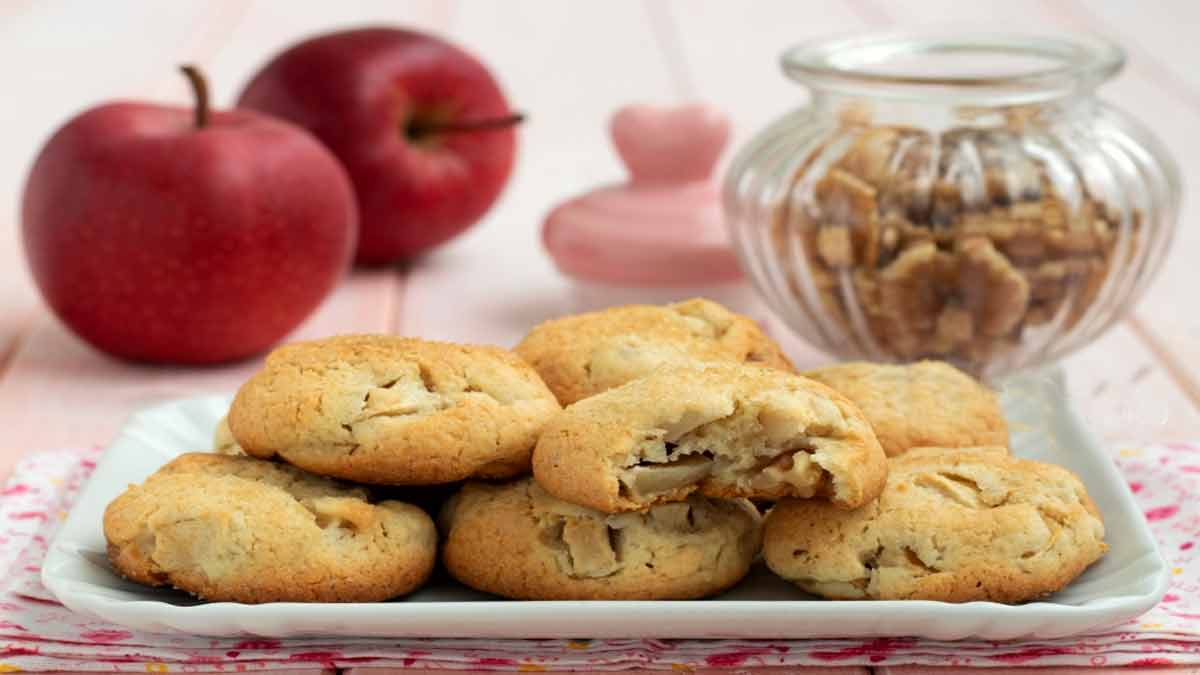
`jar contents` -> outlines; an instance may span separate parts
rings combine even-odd
[[[978,372],[1019,344],[1029,345],[1029,333],[1045,326],[1058,334],[1075,326],[1097,299],[1119,248],[1133,256],[1142,215],[1134,208],[1127,214],[1094,196],[1084,180],[1062,179],[1063,168],[1049,163],[1057,153],[1038,153],[1039,133],[1029,120],[1012,113],[1008,125],[954,127],[941,132],[902,126],[872,126],[861,111],[851,110],[840,117],[843,128],[809,152],[790,179],[790,196],[776,207],[772,240],[793,294],[814,315],[824,317],[863,353],[901,361],[934,356]],[[1127,242],[1117,247],[1119,231]],[[803,279],[813,280],[807,291]]]
[[[1100,38],[990,34],[901,32],[822,39],[796,46],[783,54],[783,71],[810,91],[810,101],[761,131],[745,145],[725,175],[725,215],[743,267],[776,317],[803,339],[841,359],[881,361],[944,360],[986,378],[1049,363],[1090,343],[1131,309],[1162,265],[1178,218],[1181,185],[1178,167],[1150,129],[1097,96],[1097,88],[1119,71],[1125,59],[1119,47]]]

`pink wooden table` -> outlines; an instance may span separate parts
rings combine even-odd
[[[346,3],[180,2],[165,4],[39,3],[17,0],[0,4],[0,146],[5,152],[0,167],[0,479],[24,452],[105,443],[133,410],[167,399],[233,390],[257,362],[204,370],[150,368],[115,362],[93,352],[58,325],[41,304],[24,268],[17,225],[20,188],[30,160],[47,135],[73,112],[102,99],[136,97],[184,102],[189,96],[174,66],[193,61],[208,69],[218,101],[226,102],[266,56],[307,32],[370,22],[402,23],[442,33],[474,50],[492,64],[517,107],[529,113],[515,178],[495,210],[472,233],[414,266],[355,273],[293,337],[299,338],[349,332],[384,331],[451,340],[511,344],[535,321],[567,310],[566,287],[539,248],[537,228],[550,204],[595,182],[618,179],[622,172],[602,130],[611,109],[631,100],[659,102],[705,99],[728,109],[736,125],[735,143],[803,100],[801,90],[785,81],[775,64],[780,51],[795,41],[830,33],[946,22],[1023,30],[1098,32],[1118,39],[1130,52],[1126,74],[1104,90],[1107,97],[1152,125],[1174,151],[1186,178],[1200,174],[1200,43],[1189,26],[1200,25],[1200,3],[1183,1],[1151,3],[1011,0],[811,3],[668,0],[554,3],[531,0],[500,3],[417,0]],[[1200,312],[1184,311],[1200,280],[1200,231],[1188,225],[1200,207],[1195,188],[1186,196],[1183,223],[1163,274],[1133,316],[1065,363],[1074,397],[1105,438],[1112,442],[1200,439]],[[816,364],[826,358],[796,342],[788,346],[800,365]]]

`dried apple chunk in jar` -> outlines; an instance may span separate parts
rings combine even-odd
[[[938,132],[902,126],[871,126],[866,116],[842,116],[843,129],[804,157],[790,182],[790,194],[776,210],[771,240],[795,301],[833,325],[823,327],[853,341],[861,352],[880,358],[911,359],[937,356],[978,373],[1038,330],[1068,331],[1085,318],[1111,273],[1136,251],[1142,218],[1140,211],[1105,203],[1090,190],[1088,172],[1038,148],[1059,142],[1029,126],[1032,122],[1013,114],[1006,126],[953,128]]]

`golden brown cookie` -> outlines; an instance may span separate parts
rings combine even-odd
[[[873,499],[883,489],[888,461],[861,413],[846,398],[818,382],[779,370],[735,364],[663,367],[652,374],[571,405],[549,422],[534,452],[533,475],[546,490],[560,499],[606,512],[639,510],[653,504],[681,500],[697,490],[706,496],[775,499],[785,497],[823,497],[844,508],[853,508]]]
[[[751,319],[731,312],[722,306],[706,299],[694,299],[666,306],[629,305],[552,320],[535,327],[514,350],[535,368],[564,406],[645,375],[661,365],[676,365],[694,362],[746,362],[789,371],[794,369],[776,343],[764,334]]]
[[[888,456],[894,457],[913,447],[966,447],[991,445],[1008,446],[1008,429],[995,393],[965,373],[944,362],[923,361],[907,365],[896,365],[859,362],[843,363],[802,373],[807,377],[821,381],[853,401],[865,415]]]
[[[469,346],[382,335],[360,335],[297,343],[281,347],[268,356],[265,366],[239,389],[228,416],[230,430],[247,454],[262,458],[278,457],[314,473],[367,483],[409,485],[448,483],[471,477],[507,478],[528,472],[531,451],[545,423],[560,407],[535,371],[511,352],[495,347]]]
[[[715,594],[736,584],[746,574],[760,547],[760,518],[753,505],[744,500],[728,501],[692,496],[685,501],[657,506],[645,512],[609,515],[554,499],[529,478],[505,485],[470,482],[444,507],[439,522],[445,538],[443,562],[454,577],[472,588],[510,598],[541,600],[564,599],[691,599]]]
[[[1103,520],[1079,479],[1063,467],[1011,457],[1003,450],[920,448],[890,460],[888,485],[877,501],[852,511],[838,510],[816,501],[784,500],[767,515],[764,538],[764,557],[771,570],[811,593],[834,599],[920,599],[956,602],[987,600],[1010,603],[1027,601],[1062,589],[1105,553]]]
[[[364,602],[385,600],[413,591],[428,579],[436,558],[436,532],[430,516],[414,506],[397,501],[369,502],[365,489],[346,486],[285,465],[246,457],[193,453],[180,456],[138,485],[132,486],[108,505],[103,518],[110,562],[126,578],[152,586],[169,585],[207,600],[252,603],[286,601],[309,602]]]

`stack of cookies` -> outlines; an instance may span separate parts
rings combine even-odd
[[[713,595],[740,582],[761,553],[771,570],[811,593],[828,598],[1023,601],[1060,589],[1104,553],[1103,524],[1079,480],[1064,469],[1010,457],[1005,423],[993,392],[946,364],[929,362],[905,366],[848,363],[798,375],[779,349],[752,321],[704,299],[665,306],[629,306],[560,319],[537,326],[513,351],[388,336],[348,336],[281,347],[240,389],[214,440],[217,453],[185,454],[116,499],[104,514],[110,561],[121,574],[144,584],[173,586],[206,599],[242,601],[379,601],[409,593],[427,581],[439,552],[450,575],[477,590],[517,599],[686,599]],[[456,492],[429,512],[409,504],[438,484]]]

